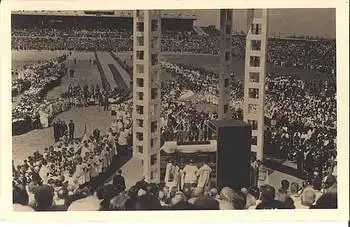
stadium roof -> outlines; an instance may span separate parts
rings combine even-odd
[[[93,10],[95,11],[87,10],[83,11],[63,10],[62,11],[58,10],[54,11],[44,10],[38,10],[26,11],[22,10],[20,11],[12,11],[13,16],[14,15],[38,15],[59,16],[86,16],[113,17],[132,17],[132,11],[130,10],[126,11],[108,10]],[[163,12],[162,14],[162,18],[175,19],[186,19],[195,20],[197,19],[195,14],[178,13],[168,12]]]

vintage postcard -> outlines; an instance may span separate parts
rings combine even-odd
[[[131,2],[49,1],[6,1],[2,4],[1,95],[2,105],[1,142],[1,216],[6,220],[32,220],[49,217],[55,220],[150,220],[156,217],[145,211],[153,211],[164,219],[193,218],[193,214],[202,220],[224,217],[218,219],[261,220],[337,220],[348,220],[349,157],[348,148],[348,7],[340,1],[319,4],[258,2],[226,1],[203,6],[203,2],[175,1],[167,3]]]

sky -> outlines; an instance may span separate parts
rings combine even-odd
[[[281,37],[284,36],[294,35],[298,36],[302,35],[315,36],[322,36],[328,38],[335,38],[336,28],[336,18],[335,9],[318,9],[313,8],[309,9],[270,9],[269,12],[268,25],[269,35],[273,35],[274,32],[277,37],[280,32]],[[219,23],[218,10],[181,10],[184,12],[195,13],[197,17],[195,24],[201,26],[214,25],[218,26]],[[244,31],[246,26],[246,10],[233,10],[233,27],[234,31]],[[179,10],[175,11],[179,13]]]

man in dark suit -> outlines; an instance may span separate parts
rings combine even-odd
[[[125,180],[123,176],[121,176],[122,172],[123,171],[119,169],[116,174],[113,178],[113,183],[112,183],[114,187],[114,188],[118,188],[121,191],[125,191],[126,187],[125,182]]]
[[[73,140],[74,138],[74,133],[75,125],[71,119],[68,125],[69,131],[69,140]]]

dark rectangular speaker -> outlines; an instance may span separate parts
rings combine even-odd
[[[244,187],[248,188],[250,183],[250,163],[251,141],[251,130],[250,126],[242,121],[230,120],[215,121],[217,137],[217,185],[220,189],[226,186],[236,190],[238,190]]]

